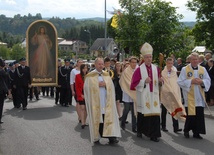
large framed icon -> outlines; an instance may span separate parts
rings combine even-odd
[[[57,78],[58,69],[57,65],[58,55],[57,31],[54,25],[50,22],[46,20],[37,20],[29,25],[29,26],[26,33],[26,48],[27,64],[30,68],[32,84],[32,86],[53,86],[57,85],[58,77]]]

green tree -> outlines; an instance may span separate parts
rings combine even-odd
[[[10,55],[9,52],[10,54],[10,50],[6,47],[4,46],[0,46],[0,57],[3,59],[10,59],[9,55]]]
[[[10,55],[11,59],[16,60],[18,60],[23,57],[26,57],[26,53],[25,48],[21,47],[21,45],[19,44],[15,44],[14,46],[13,44],[12,50]]]
[[[184,46],[178,46],[177,44],[181,45],[181,41],[180,43],[179,40],[183,34],[181,33],[184,28],[179,21],[182,17],[182,15],[176,13],[176,7],[172,7],[170,2],[167,2],[159,0],[148,0],[144,1],[134,0],[120,0],[121,7],[125,10],[124,11],[118,20],[119,22],[119,26],[117,29],[117,39],[123,47],[129,47],[134,55],[139,56],[140,52],[140,46],[145,42],[149,42],[153,46],[154,50],[154,55],[156,59],[160,52],[167,55],[172,51],[176,51],[175,50],[179,51]]]
[[[197,13],[196,20],[197,18],[197,22],[195,26],[192,31],[195,37],[196,43],[198,45],[205,41],[205,44],[207,48],[214,49],[214,31],[213,27],[214,23],[214,18],[213,14],[214,10],[214,1],[212,0],[188,0],[188,1],[187,5],[190,10],[195,12]]]

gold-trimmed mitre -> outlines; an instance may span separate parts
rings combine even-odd
[[[143,56],[149,54],[153,54],[153,50],[152,46],[148,43],[147,42],[143,44],[140,50],[140,51],[142,55]]]

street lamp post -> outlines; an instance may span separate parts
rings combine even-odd
[[[105,37],[105,48],[104,46],[105,49],[104,54],[106,57],[107,53],[107,49],[106,51],[107,45],[107,28],[106,15],[106,0],[105,0],[104,4],[105,2],[104,6],[105,6],[104,12],[105,10],[105,35],[104,33]]]

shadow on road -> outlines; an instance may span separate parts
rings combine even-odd
[[[74,129],[76,129],[74,130],[80,133],[80,137],[83,139],[87,139],[90,143],[90,135],[89,130],[89,126],[86,126],[83,130],[81,127],[81,123],[78,123]]]
[[[25,111],[20,108],[20,109],[13,108],[11,109],[6,109],[4,113],[6,115],[10,115],[14,117],[23,118],[27,120],[41,120],[52,119],[56,118],[61,117],[63,112],[71,113],[75,112],[75,107],[73,106],[69,107],[53,106],[51,107],[31,107],[26,110]]]
[[[102,151],[102,155],[115,155],[113,154],[122,155],[126,155],[126,151],[124,150],[124,146],[122,146],[121,147],[120,142],[117,144],[111,145],[107,143],[103,144],[100,144],[92,146],[92,155],[100,155]]]

